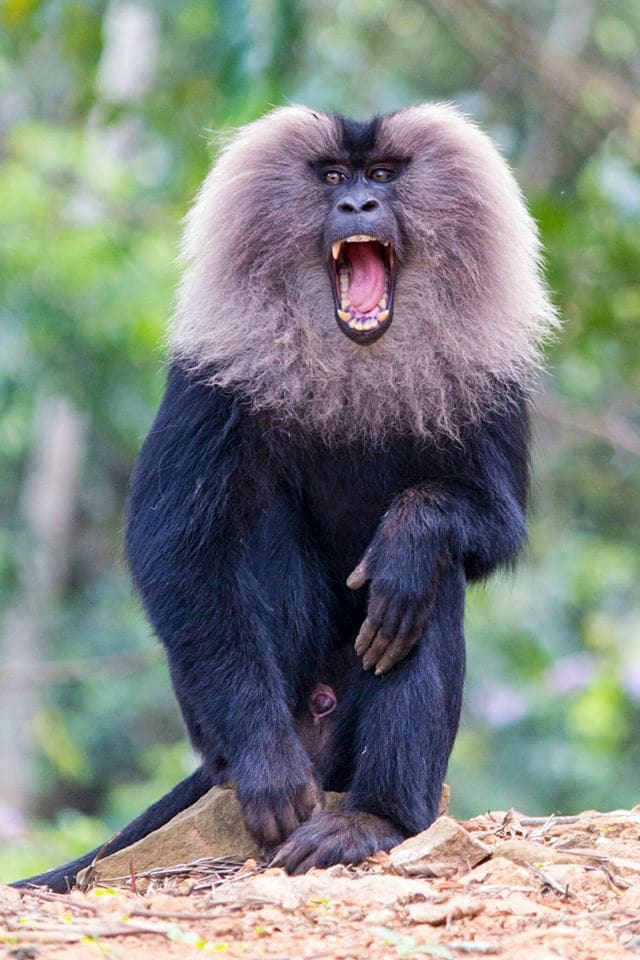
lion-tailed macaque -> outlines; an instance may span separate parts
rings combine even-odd
[[[539,237],[512,174],[490,139],[452,106],[426,103],[362,123],[296,106],[281,108],[240,130],[220,153],[189,214],[183,249],[184,270],[170,336],[171,352],[166,394],[137,463],[128,506],[126,551],[134,582],[167,655],[172,680],[192,743],[202,759],[202,769],[124,831],[130,843],[147,832],[151,823],[183,808],[224,769],[235,784],[246,824],[256,838],[291,873],[339,862],[355,863],[427,827],[435,817],[460,714],[465,660],[463,622],[465,586],[512,562],[525,541],[529,441],[527,401],[540,361],[540,343],[557,322],[541,273]],[[338,689],[328,742],[315,764],[295,721],[316,683]],[[316,812],[318,787],[347,792],[345,810]],[[343,661],[339,690],[333,673]]]

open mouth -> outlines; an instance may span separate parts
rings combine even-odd
[[[336,306],[336,318],[341,331],[352,340],[362,345],[374,342],[387,330],[392,320],[395,277],[395,257],[392,245],[368,235],[357,234],[335,242],[332,246],[331,271],[333,275],[333,289]]]

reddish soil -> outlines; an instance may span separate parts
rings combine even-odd
[[[62,896],[40,891],[24,893],[0,886],[0,956],[21,960],[78,960],[105,956],[133,960],[146,957],[195,958],[211,953],[234,958],[307,958],[353,960],[423,955],[444,958],[494,956],[517,960],[618,960],[640,952],[640,810],[608,814],[586,813],[574,818],[527,819],[513,812],[488,814],[461,824],[471,835],[490,847],[490,856],[469,871],[468,865],[448,866],[443,877],[405,876],[393,870],[388,856],[381,854],[357,868],[336,867],[291,878],[276,869],[260,869],[252,860],[242,865],[207,860],[131,878],[121,886],[78,891]]]

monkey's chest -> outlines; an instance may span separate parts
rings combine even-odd
[[[302,477],[301,500],[303,507],[303,522],[317,545],[338,573],[350,572],[370,541],[381,519],[395,497],[404,490],[428,478],[435,464],[431,458],[407,444],[382,451],[343,449],[323,452],[306,464]]]

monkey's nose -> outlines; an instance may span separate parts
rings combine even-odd
[[[340,201],[337,208],[340,213],[350,214],[369,213],[375,211],[380,205],[378,200],[373,197],[368,195],[363,198],[349,195]]]

